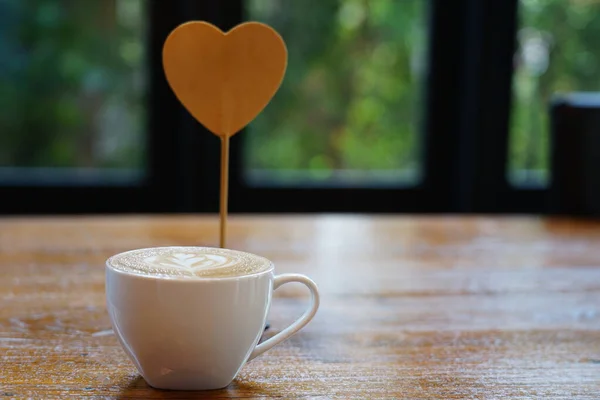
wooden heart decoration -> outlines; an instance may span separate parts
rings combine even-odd
[[[213,25],[199,20],[179,25],[166,39],[163,49],[163,66],[168,83],[179,100],[195,119],[216,135],[222,137],[230,137],[250,123],[266,106],[277,91],[283,79],[287,64],[287,51],[284,41],[278,33],[267,25],[255,22],[242,23],[226,33]]]

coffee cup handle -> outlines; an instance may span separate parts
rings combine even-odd
[[[311,300],[309,308],[304,314],[284,330],[263,342],[255,347],[248,360],[249,361],[260,355],[280,343],[286,340],[305,326],[315,315],[319,306],[320,298],[317,286],[311,279],[303,275],[297,274],[284,274],[275,276],[273,286],[273,290],[275,290],[284,284],[292,282],[296,282],[304,284],[311,291]]]

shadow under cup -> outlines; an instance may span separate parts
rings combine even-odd
[[[156,388],[186,390],[202,390],[222,388],[231,383],[243,365],[248,361],[288,338],[309,322],[317,311],[319,300],[316,285],[307,277],[294,274],[274,275],[272,263],[269,269],[255,274],[232,277],[186,279],[129,273],[114,268],[108,260],[106,264],[106,298],[108,311],[114,331],[124,349],[148,384]],[[263,331],[270,306],[273,290],[286,282],[301,282],[311,290],[311,307],[294,323],[273,337],[257,346]]]

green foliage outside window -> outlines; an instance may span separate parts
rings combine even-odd
[[[272,24],[283,36],[289,47],[289,67],[280,92],[246,132],[245,165],[249,171],[270,172],[284,181],[300,171],[305,178],[320,180],[335,179],[339,171],[353,172],[350,178],[358,181],[380,176],[393,181],[418,179],[421,158],[420,145],[426,70],[428,1],[419,0],[247,0],[247,18]],[[0,0],[0,167],[51,167],[142,168],[144,159],[145,127],[145,43],[146,27],[145,0]],[[536,177],[544,180],[548,166],[548,103],[555,92],[600,90],[600,58],[596,46],[600,37],[600,2],[586,0],[520,0],[518,50],[516,54],[508,170],[514,182],[526,182]]]
[[[549,140],[549,104],[554,94],[578,91],[600,91],[600,51],[597,46],[600,42],[600,3],[592,0],[520,0],[520,29],[518,33],[519,48],[515,58],[516,68],[513,83],[513,104],[509,156],[509,176],[515,184],[544,183],[548,182]]]

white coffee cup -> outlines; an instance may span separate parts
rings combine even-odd
[[[106,293],[107,307],[114,331],[124,349],[148,384],[154,388],[182,390],[202,390],[222,388],[230,384],[244,364],[292,336],[313,318],[319,306],[319,294],[315,283],[306,276],[295,274],[274,275],[273,264],[266,270],[255,274],[220,278],[183,279],[129,273],[116,269],[106,261]],[[308,310],[287,328],[257,346],[264,329],[273,291],[288,282],[298,282],[307,286],[311,293],[311,303]]]

